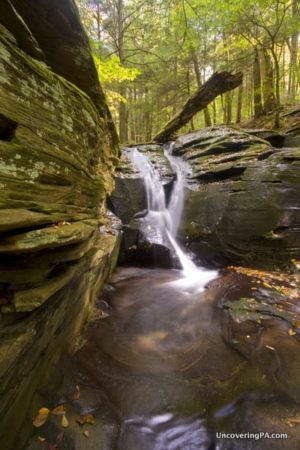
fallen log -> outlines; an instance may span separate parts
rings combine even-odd
[[[153,139],[155,142],[165,142],[173,138],[175,133],[192,119],[195,114],[207,107],[209,103],[215,99],[219,95],[238,87],[243,82],[243,74],[240,72],[233,74],[226,72],[222,72],[218,73],[216,72],[197,90],[195,94],[188,99],[181,111],[172,118]]]

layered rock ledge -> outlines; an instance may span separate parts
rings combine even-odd
[[[73,342],[86,319],[107,277],[116,263],[119,242],[118,231],[113,229],[111,215],[107,217],[104,200],[113,187],[113,172],[118,152],[117,139],[93,63],[87,39],[81,26],[73,0],[65,0],[62,9],[60,1],[52,2],[51,9],[42,1],[1,1],[0,50],[0,306],[1,311],[0,378],[0,447],[4,450],[21,448],[26,436],[25,418],[31,423],[31,403],[35,392],[48,382],[44,375],[49,373],[48,368],[66,346]]]

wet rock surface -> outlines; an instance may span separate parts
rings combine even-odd
[[[96,413],[99,406],[94,408],[95,424],[89,427],[89,438],[84,446],[86,450],[93,449],[95,437],[103,425],[103,414],[114,411],[113,420],[115,433],[108,449],[129,450],[176,450],[241,449],[278,449],[287,443],[290,448],[297,448],[299,444],[298,424],[300,384],[299,347],[299,277],[295,274],[285,274],[284,281],[280,274],[234,268],[221,272],[219,278],[211,282],[204,293],[196,293],[190,290],[180,291],[169,283],[180,276],[179,272],[126,268],[116,272],[105,292],[98,310],[103,316],[91,322],[84,336],[85,343],[65,369],[65,383],[59,395],[65,397],[67,392],[74,392],[77,385],[94,393],[93,402],[101,397],[102,413]],[[90,401],[83,394],[81,406],[74,415],[74,401],[66,400],[70,413],[70,430],[64,430],[67,439],[74,438],[76,446],[63,448],[77,448],[77,434],[82,430],[76,421],[82,409],[91,407]],[[218,438],[216,432],[254,433],[251,439]],[[288,440],[257,438],[258,432],[273,433],[287,433]],[[49,397],[44,397],[42,404],[50,408]],[[39,428],[38,433],[43,436],[45,428]]]

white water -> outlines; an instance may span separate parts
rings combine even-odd
[[[158,235],[163,236],[167,236],[175,252],[182,267],[182,274],[183,278],[172,284],[183,288],[192,288],[201,291],[209,281],[217,277],[217,271],[207,270],[201,267],[197,267],[190,257],[180,246],[176,241],[176,237],[182,215],[184,203],[184,191],[185,179],[190,167],[182,159],[172,156],[173,143],[165,147],[164,153],[176,175],[176,179],[173,186],[171,197],[167,207],[165,192],[159,174],[152,165],[148,157],[134,148],[130,155],[131,161],[141,174],[143,176],[146,190],[148,211],[147,216],[152,224],[154,223]]]

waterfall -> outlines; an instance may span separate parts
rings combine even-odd
[[[164,154],[176,175],[170,199],[168,205],[167,204],[165,192],[160,177],[159,172],[155,169],[146,155],[140,152],[137,148],[133,148],[129,156],[132,163],[140,173],[144,180],[147,199],[147,206],[148,210],[146,218],[149,218],[149,223],[154,224],[156,235],[167,237],[177,256],[182,268],[182,274],[183,278],[173,283],[184,288],[194,287],[200,292],[208,282],[217,277],[217,271],[212,271],[196,266],[189,255],[180,246],[176,238],[182,215],[184,203],[184,192],[185,182],[189,169],[189,165],[181,159],[172,155],[173,143],[164,146]]]

